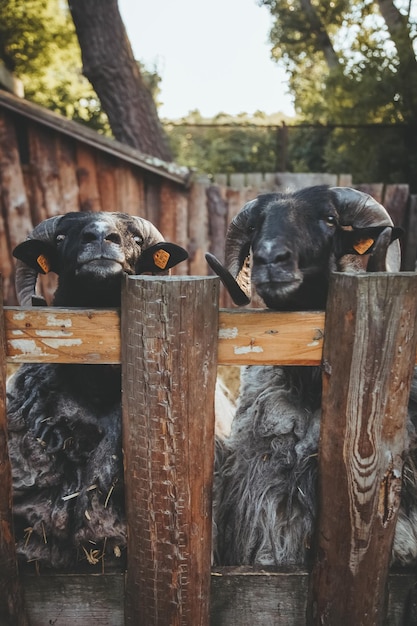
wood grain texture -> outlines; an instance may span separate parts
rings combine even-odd
[[[14,363],[33,362],[72,363],[120,363],[120,311],[114,310],[63,309],[53,307],[45,308],[23,308],[17,307],[5,310],[6,342],[7,360]]]
[[[37,362],[120,363],[120,310],[77,309],[5,307],[5,318],[7,361],[16,363]],[[324,327],[324,312],[310,312],[280,313],[267,310],[235,310],[219,310],[218,321],[218,361],[219,365],[272,364],[307,365],[320,364],[322,352]]]
[[[213,568],[211,575],[210,610],[210,626],[305,626],[305,616],[309,575],[305,570],[293,569],[269,571],[235,567]],[[31,626],[85,626],[89,624],[96,626],[125,626],[124,613],[124,587],[125,575],[121,573],[110,573],[101,575],[23,575],[22,582]],[[387,618],[384,626],[413,626],[415,621],[409,611],[410,599],[415,586],[415,576],[413,572],[390,573],[388,584]]]
[[[31,626],[124,626],[124,587],[125,575],[121,573],[78,575],[60,574],[35,576],[26,574],[22,576],[26,602]]]
[[[208,624],[211,547],[211,496],[213,476],[214,438],[214,396],[216,364],[219,283],[217,278],[174,278],[127,277],[122,292],[122,317],[121,322],[122,344],[123,436],[128,534],[128,562],[126,586],[126,624],[149,626],[191,626]]]
[[[0,298],[0,625],[5,626],[24,626],[28,625],[21,584],[18,574],[12,514],[12,481],[11,468],[7,445],[6,387],[5,333],[2,301]],[[2,284],[0,276],[0,295]]]
[[[221,311],[219,315],[219,347],[218,358],[219,364],[227,365],[264,364],[309,365],[320,364],[322,352],[324,332],[324,312],[309,312],[285,313],[259,309],[247,310],[239,310]]]
[[[326,313],[325,339],[323,354],[323,391],[319,474],[320,496],[317,556],[312,581],[312,601],[309,613],[310,624],[346,625],[357,624],[373,626],[384,623],[386,585],[394,531],[400,500],[403,453],[405,445],[407,406],[415,359],[417,336],[416,328],[417,310],[417,273],[396,274],[332,275]]]
[[[197,275],[202,276],[207,275],[209,269],[204,256],[209,247],[208,217],[206,207],[206,191],[209,185],[209,179],[203,176],[193,181],[189,194],[189,207],[188,224],[189,242],[188,246],[189,256],[189,271],[191,275]]]

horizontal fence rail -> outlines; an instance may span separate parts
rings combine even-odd
[[[38,308],[5,307],[6,357],[9,363],[37,362],[103,364],[117,364],[121,362],[120,315],[118,310]],[[324,334],[325,312],[278,312],[260,309],[243,310],[219,309],[218,347],[218,364],[239,366],[263,364],[300,365],[317,365],[321,363]]]
[[[6,357],[9,363],[37,362],[102,364],[116,364],[121,362],[120,314],[118,310],[95,310],[81,309],[5,307]],[[219,314],[218,345],[218,364],[223,365],[270,364],[277,363],[289,365],[314,365],[320,363],[323,343],[325,314],[321,312],[290,312],[286,313],[261,310],[236,310],[220,309]]]

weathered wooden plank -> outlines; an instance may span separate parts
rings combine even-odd
[[[207,189],[207,207],[209,224],[210,244],[209,251],[217,257],[222,258],[224,253],[226,232],[227,228],[227,202],[222,198],[219,186],[215,185],[210,185]]]
[[[161,180],[154,176],[150,176],[146,179],[145,192],[146,216],[151,222],[159,227],[160,206],[161,204],[160,196],[160,192]]]
[[[230,174],[229,175],[229,184],[232,189],[237,190],[243,189],[246,185],[246,177],[244,173],[232,173]]]
[[[214,568],[212,572],[211,595],[211,626],[271,626],[275,625],[290,626],[305,626],[306,607],[309,577],[305,570],[296,569],[280,571],[272,570],[267,571],[241,567],[227,567],[222,568]]]
[[[337,185],[339,186],[343,186],[352,187],[352,175],[350,174],[339,174],[338,177]]]
[[[7,360],[14,363],[32,362],[120,363],[120,313],[116,310],[62,309],[57,307],[49,308],[37,307],[33,308],[5,307],[5,316]],[[226,365],[266,364],[279,363],[291,365],[308,365],[320,363],[323,342],[324,312],[291,312],[285,313],[266,310],[219,310],[218,355],[219,364]]]
[[[280,191],[297,190],[309,186],[325,184],[332,186],[337,186],[337,174],[319,173],[304,173],[282,172],[276,173],[276,184]]]
[[[382,203],[390,215],[394,223],[394,225],[403,227],[405,226],[406,214],[409,196],[409,184],[388,184],[386,187]]]
[[[224,365],[267,364],[279,363],[289,365],[312,365],[320,363],[323,343],[324,323],[324,312],[301,312],[296,313],[278,312],[258,309],[260,310],[223,310],[219,315],[219,330],[218,363]]]
[[[3,279],[3,294],[6,302],[12,303],[16,301],[14,282],[14,267],[11,252],[15,245],[25,239],[27,235],[33,227],[30,214],[30,210],[25,188],[23,173],[20,164],[16,133],[11,115],[0,111],[0,204],[1,208],[0,215],[0,269]]]
[[[415,359],[417,339],[417,273],[392,274],[335,274],[331,276],[327,307],[323,356],[323,391],[319,472],[320,497],[317,555],[312,578],[312,601],[308,615],[310,624],[377,626],[384,623],[386,588],[392,544],[400,501],[401,483],[407,421],[407,406]]]
[[[247,186],[254,188],[261,188],[263,185],[263,174],[260,172],[255,172],[251,173],[248,173],[246,177],[246,182]]]
[[[227,174],[218,173],[214,174],[214,179],[215,184],[223,186],[227,186],[228,182],[228,174]]]
[[[3,214],[7,216],[7,223],[10,247],[13,248],[19,243],[25,239],[33,227],[27,198],[24,185],[24,180],[20,162],[16,135],[13,122],[10,116],[0,111],[0,177],[1,199]]]
[[[7,442],[6,388],[6,349],[2,293],[2,281],[0,275],[0,625],[5,626],[24,626],[28,624],[18,572],[13,528],[12,509],[12,482],[11,467],[8,453]]]
[[[245,204],[245,198],[244,191],[241,189],[238,190],[229,188],[227,191],[227,201],[228,205],[227,222],[229,224],[239,212]]]
[[[368,184],[364,183],[362,184],[354,185],[354,188],[370,195],[379,203],[383,203],[383,197],[384,187],[383,183],[372,183]]]
[[[113,310],[64,309],[54,308],[17,308],[5,309],[5,316],[7,360],[14,363],[29,362],[44,362],[65,363],[69,362],[88,363],[120,363],[120,312]]]
[[[189,271],[191,275],[196,275],[203,276],[208,274],[208,266],[204,257],[205,253],[209,248],[208,223],[208,217],[206,201],[206,190],[209,184],[207,177],[199,177],[193,181],[189,194],[189,242],[188,247],[189,255]]]
[[[165,239],[176,243],[184,248],[188,248],[188,198],[181,188],[164,181],[160,187],[160,195],[159,228]],[[186,275],[189,273],[188,268],[188,262],[184,262],[173,268],[172,274],[177,275]]]
[[[60,574],[35,576],[26,574],[22,578],[25,594],[26,603],[31,626],[85,626],[89,624],[96,626],[124,626],[124,583],[125,575],[120,572],[111,574],[69,575]]]
[[[132,167],[128,164],[120,163],[115,172],[116,184],[116,208],[113,210],[121,211],[133,215],[141,216],[146,218],[145,198],[144,185],[143,180],[140,176],[136,176]]]
[[[117,160],[102,154],[98,153],[97,158],[97,163],[96,167],[97,171],[97,181],[101,203],[101,211],[118,211],[118,200],[116,190],[116,173],[118,164]]]
[[[77,143],[76,152],[77,167],[76,171],[79,189],[79,203],[81,211],[101,211],[102,207],[98,183],[97,171],[96,154],[91,148],[80,143]]]
[[[30,165],[36,177],[36,183],[38,190],[42,195],[42,207],[39,207],[39,214],[41,218],[45,214],[46,218],[58,215],[64,212],[63,202],[59,182],[59,173],[56,144],[57,137],[56,133],[49,129],[34,124],[28,126]]]
[[[403,259],[402,261],[403,269],[407,271],[415,271],[416,267],[417,253],[417,195],[411,195],[409,199],[408,215],[408,219],[404,241]]]
[[[62,213],[65,213],[79,210],[79,201],[78,196],[79,192],[76,169],[75,143],[63,136],[57,135],[56,139],[57,161],[59,180],[59,186],[62,204]]]
[[[218,278],[173,278],[127,277],[122,293],[122,338],[123,437],[128,535],[128,560],[126,584],[126,624],[194,626],[208,625],[211,551],[211,496],[213,477],[214,437],[214,394],[216,371],[216,338],[219,285]]]
[[[249,568],[213,568],[211,575],[210,622],[212,626],[305,626],[305,619],[309,574],[305,570],[295,569],[268,571]],[[110,573],[101,575],[67,575],[63,574],[23,575],[22,580],[26,604],[31,626],[46,626],[52,624],[63,626],[84,626],[91,623],[95,626],[125,626],[123,605],[124,599],[124,573]],[[409,606],[416,581],[414,571],[392,572],[389,577],[387,602],[388,606],[386,626],[412,626],[416,623],[409,614]]]

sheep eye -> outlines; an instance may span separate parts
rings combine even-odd
[[[133,237],[134,240],[136,244],[141,245],[143,243],[143,239],[139,236],[137,235]]]
[[[329,225],[336,225],[337,221],[335,216],[333,215],[329,215],[325,217],[325,222]]]

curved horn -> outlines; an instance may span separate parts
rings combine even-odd
[[[144,244],[144,249],[156,243],[165,241],[163,235],[159,231],[150,221],[145,219],[138,216],[129,216],[128,217],[137,223],[137,224],[143,232]],[[116,213],[115,213],[115,215],[121,215]]]
[[[16,262],[15,281],[18,300],[21,306],[32,306],[32,298],[35,294],[36,283],[38,274],[35,270],[31,268],[22,261],[17,258]],[[54,239],[57,226],[62,216],[54,216],[43,221],[36,226],[29,234],[27,240],[33,239],[52,242]]]
[[[250,238],[248,230],[248,222],[254,207],[257,203],[256,199],[245,204],[239,213],[233,219],[228,228],[226,237],[225,258],[225,267],[211,254],[206,254],[206,259],[210,266],[221,279],[228,290],[235,304],[240,306],[247,305],[251,299],[250,245]]]
[[[363,229],[375,227],[390,227],[391,231],[394,226],[393,222],[386,209],[371,196],[361,191],[346,187],[331,187],[330,190],[336,199],[336,202],[342,226],[351,226],[358,229]],[[383,235],[378,240],[375,251],[372,254],[367,268],[371,271],[387,271],[394,272],[399,271],[401,262],[401,250],[398,240],[392,241],[390,236],[388,236],[389,231],[384,230]]]

